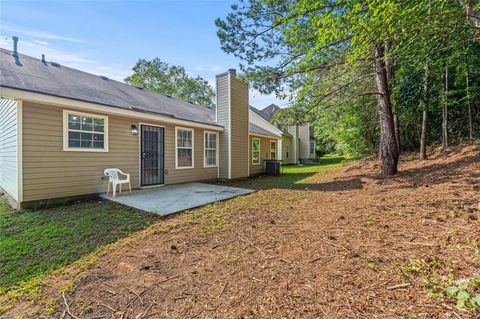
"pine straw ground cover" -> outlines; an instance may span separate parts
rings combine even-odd
[[[47,278],[41,286],[42,294],[33,300],[18,298],[13,308],[4,314],[8,317],[38,318],[42,315],[49,318],[414,318],[475,318],[475,295],[480,293],[475,278],[480,276],[480,234],[479,209],[480,149],[471,146],[452,151],[448,156],[432,154],[432,160],[425,162],[403,159],[398,176],[387,180],[378,178],[379,169],[374,162],[356,163],[341,169],[294,178],[291,183],[272,182],[267,178],[235,183],[239,186],[256,187],[260,190],[256,193],[205,207],[161,221],[96,253],[96,263],[85,269],[75,264]]]

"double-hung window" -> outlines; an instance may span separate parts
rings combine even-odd
[[[310,141],[310,148],[309,150],[311,155],[315,155],[315,143],[314,141]]]
[[[218,164],[218,155],[217,148],[218,142],[217,144],[218,133],[214,132],[205,131],[204,134],[204,167],[216,167]]]
[[[270,141],[270,159],[272,160],[276,160],[277,158],[277,142],[275,141]]]
[[[252,141],[252,164],[256,165],[260,164],[260,139],[256,138],[253,138]]]
[[[176,127],[176,168],[194,168],[194,130],[187,128],[180,128]]]
[[[103,152],[108,152],[108,117],[97,115],[64,110],[64,148],[63,146],[64,151],[80,151]]]

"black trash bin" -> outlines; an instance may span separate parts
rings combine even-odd
[[[277,160],[266,160],[265,169],[265,174],[269,176],[279,176],[281,173],[281,161]]]

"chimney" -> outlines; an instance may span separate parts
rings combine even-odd
[[[248,84],[236,77],[236,69],[230,69],[226,72],[216,76],[216,92],[217,96],[216,115],[216,122],[224,126],[224,131],[219,136],[219,178],[224,179],[231,179],[248,177],[249,173],[249,104]]]
[[[19,38],[16,36],[12,36],[13,44],[13,51],[12,56],[17,57],[18,57],[18,53],[17,49],[18,43]]]
[[[45,54],[42,54],[41,57],[41,62],[45,64],[46,64]]]

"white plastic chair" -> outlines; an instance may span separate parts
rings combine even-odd
[[[121,171],[120,169],[116,168],[108,168],[104,170],[104,173],[109,179],[107,190],[107,195],[109,194],[110,190],[110,185],[111,183],[113,187],[112,190],[113,198],[117,197],[116,196],[117,185],[121,186],[120,187],[119,192],[121,195],[122,189],[122,185],[128,183],[129,187],[129,191],[131,192],[130,174],[127,174]],[[127,178],[120,179],[119,175],[123,175]]]

